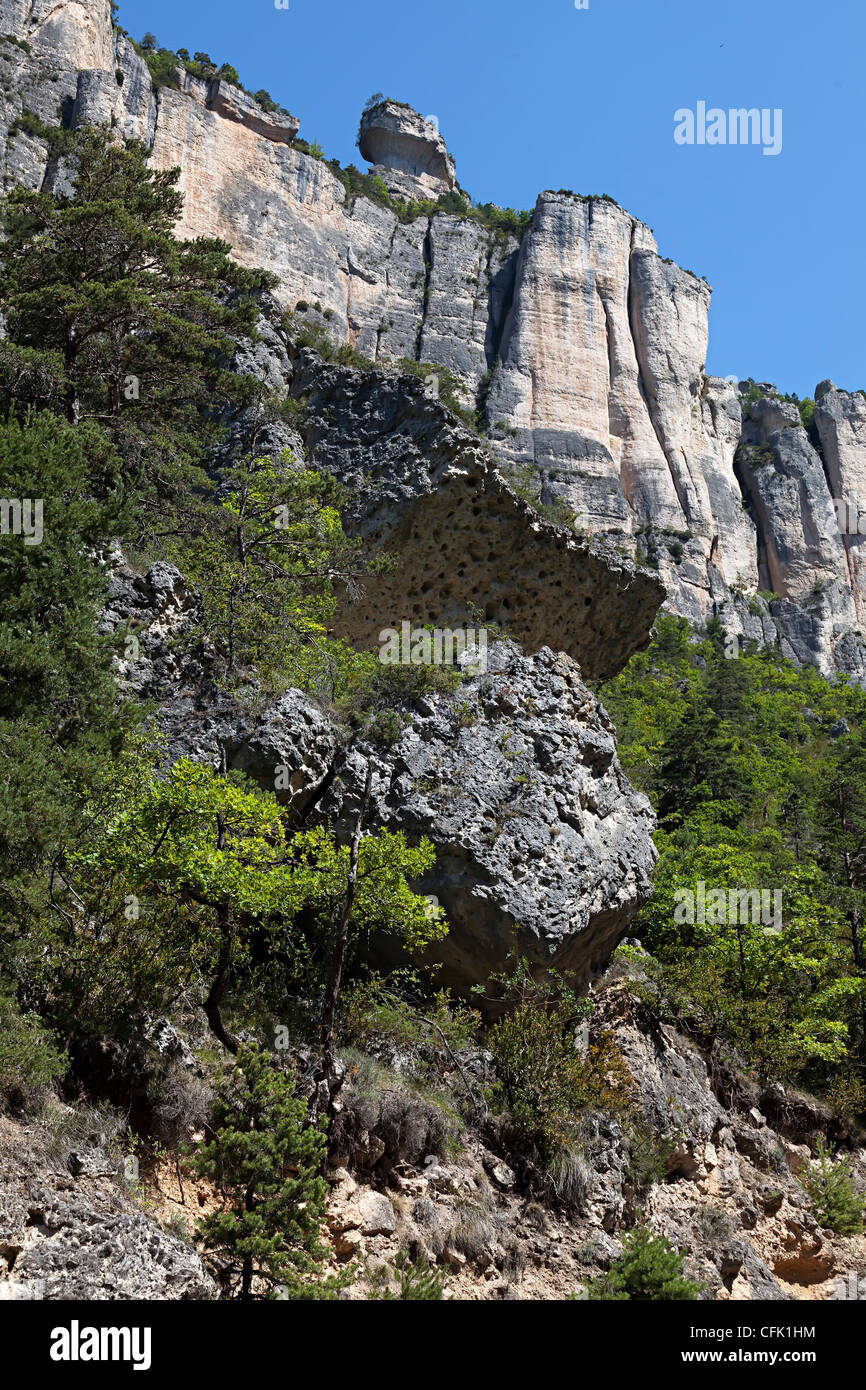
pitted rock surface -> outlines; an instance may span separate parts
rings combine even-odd
[[[98,1147],[83,1147],[65,1156],[44,1150],[38,1137],[6,1117],[0,1117],[0,1140],[8,1154],[0,1181],[0,1297],[5,1299],[74,1300],[211,1300],[219,1295],[195,1248],[164,1231],[133,1203],[123,1188],[122,1161]]]

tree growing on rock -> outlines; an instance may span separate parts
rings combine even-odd
[[[625,1236],[622,1255],[613,1263],[609,1271],[590,1281],[586,1288],[585,1297],[591,1301],[698,1301],[701,1292],[700,1285],[685,1277],[683,1257],[674,1249],[666,1238],[656,1235],[648,1225],[641,1223]]]

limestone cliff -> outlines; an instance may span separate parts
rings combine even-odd
[[[705,375],[710,287],[660,256],[651,230],[610,200],[542,192],[523,242],[476,220],[441,211],[402,221],[390,207],[349,195],[329,165],[294,146],[298,120],[263,110],[251,97],[223,82],[204,83],[179,69],[176,86],[154,90],[146,65],[122,32],[112,28],[109,0],[0,0],[4,180],[39,185],[47,172],[44,146],[16,122],[24,110],[69,124],[98,121],[146,142],[158,167],[180,166],[186,202],[181,234],[225,237],[242,263],[267,266],[281,277],[277,295],[285,307],[303,300],[320,304],[332,334],[378,363],[409,357],[449,367],[461,377],[468,401],[481,403],[498,459],[527,481],[543,503],[563,501],[584,533],[604,533],[659,572],[670,609],[699,624],[720,615],[731,633],[780,644],[787,656],[866,677],[860,613],[866,600],[857,538],[825,522],[840,495],[856,506],[866,475],[866,397],[826,388],[810,440],[791,413],[753,412],[745,424],[735,381]],[[457,189],[455,166],[437,126],[400,103],[383,100],[363,114],[360,149],[396,199],[430,200]]]

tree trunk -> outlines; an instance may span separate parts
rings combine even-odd
[[[232,954],[234,937],[234,925],[230,903],[224,903],[217,909],[216,922],[221,941],[221,945],[217,965],[217,973],[203,1006],[211,1031],[233,1056],[239,1052],[239,1042],[227,1029],[222,1018],[220,1006],[231,977]],[[226,844],[225,819],[220,815],[218,819],[217,849],[224,851]],[[226,770],[226,758],[224,749],[222,755],[222,775]]]
[[[372,766],[368,762],[364,792],[353,836],[346,893],[335,927],[331,967],[326,985],[321,1034],[322,1061],[321,1068],[324,1080],[330,1088],[335,1078],[335,1061],[334,1052],[336,1011],[346,953],[350,925],[357,888],[359,853],[362,828],[370,797],[372,781]]]
[[[234,933],[232,924],[230,907],[226,906],[218,910],[218,924],[223,939],[217,966],[217,973],[203,1007],[211,1030],[221,1043],[235,1056],[239,1050],[239,1042],[226,1027],[222,1018],[220,1006],[231,976],[231,964]]]

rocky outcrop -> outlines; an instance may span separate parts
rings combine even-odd
[[[578,537],[568,529],[542,520],[532,505],[516,494],[496,465],[496,457],[415,379],[322,367],[312,354],[301,354],[290,389],[307,403],[302,432],[312,462],[354,490],[347,523],[371,547],[399,553],[401,563],[394,572],[366,578],[362,596],[342,605],[337,619],[341,633],[363,649],[377,648],[381,631],[407,621],[441,626],[498,624],[531,653],[545,644],[569,653],[580,665],[586,679],[601,680],[613,675],[646,640],[663,593],[659,584],[604,538]]]
[[[603,709],[585,688],[572,661],[543,648],[533,659],[500,644],[489,653],[487,673],[464,679],[455,698],[429,697],[415,704],[411,724],[385,756],[373,756],[372,822],[434,842],[437,863],[420,886],[439,900],[451,925],[449,936],[430,953],[444,965],[442,979],[460,990],[485,982],[513,947],[535,966],[572,971],[583,984],[606,963],[639,904],[650,895],[655,852],[650,836],[655,821],[648,801],[629,786],[616,757],[613,727]],[[348,836],[360,804],[369,753],[352,748],[318,802],[318,812]]]
[[[455,695],[430,694],[406,707],[406,727],[387,751],[349,737],[336,720],[296,690],[258,711],[243,709],[210,683],[201,653],[180,659],[170,640],[195,633],[196,609],[177,570],[161,564],[141,578],[122,568],[114,572],[105,624],[137,632],[138,658],[125,663],[120,677],[140,695],[160,700],[159,717],[170,761],[185,756],[245,772],[281,799],[296,817],[332,824],[341,839],[350,838],[362,797],[367,763],[374,769],[368,825],[430,838],[436,850],[436,865],[417,888],[439,899],[450,922],[450,933],[433,954],[443,966],[443,980],[464,991],[488,978],[515,944],[534,966],[573,970],[583,982],[604,965],[651,889],[653,816],[648,801],[629,786],[616,757],[614,731],[603,708],[585,687],[573,660],[544,648],[530,658],[510,644],[498,643],[487,652],[487,671],[465,676]]]
[[[640,1214],[685,1257],[685,1274],[699,1284],[703,1301],[848,1299],[866,1259],[866,1237],[842,1239],[818,1225],[800,1178],[813,1159],[809,1141],[827,1127],[827,1116],[809,1097],[762,1091],[666,1024],[651,1030],[622,979],[637,968],[617,962],[593,993],[596,1007],[587,1042],[612,1036],[634,1081],[633,1112],[620,1118],[585,1115],[579,1155],[573,1157],[568,1191],[537,1201],[495,1126],[476,1123],[451,1144],[413,1085],[412,1058],[380,1048],[379,1060],[389,1067],[382,1100],[375,1104],[363,1082],[346,1081],[333,1144],[334,1169],[328,1226],[337,1261],[361,1259],[365,1271],[348,1296],[361,1299],[393,1278],[394,1259],[401,1248],[447,1274],[446,1297],[462,1300],[558,1300],[577,1295],[619,1256],[624,1235]],[[456,1060],[442,1051],[438,1070],[444,1085],[463,1095],[469,1077],[480,1091],[487,1063],[480,1050],[465,1049]],[[654,1147],[658,1169],[649,1185],[634,1151],[639,1134]],[[866,1150],[851,1155],[859,1173],[866,1173]],[[784,1113],[798,1116],[794,1125],[773,1117]]]
[[[811,440],[802,424],[798,407],[772,393],[749,405],[736,462],[758,534],[759,587],[777,596],[769,604],[782,653],[798,662],[815,664],[826,676],[842,670],[860,681],[866,676],[866,650],[861,629],[864,594],[860,563],[860,538],[842,533],[836,501],[851,498],[855,514],[859,471],[866,468],[866,398],[840,393],[828,384],[816,408],[817,435]]]
[[[435,199],[456,189],[457,184],[454,160],[448,151],[435,120],[422,117],[409,106],[390,100],[383,100],[364,111],[361,121],[359,135],[359,147],[362,155],[373,167],[371,172],[382,177],[392,195],[407,200]]]
[[[194,1247],[163,1230],[134,1203],[125,1187],[123,1161],[100,1143],[100,1135],[92,1135],[94,1141],[68,1151],[45,1147],[49,1138],[0,1115],[0,1147],[4,1155],[0,1192],[0,1300],[211,1300],[219,1293]]]
[[[222,117],[240,124],[266,139],[279,144],[290,144],[297,135],[300,128],[300,121],[288,113],[266,111],[258,102],[247,93],[222,79],[216,79],[209,84],[207,99],[208,107]]]
[[[816,387],[814,420],[822,450],[823,464],[834,504],[832,520],[838,525],[843,518],[842,538],[847,566],[846,584],[850,586],[859,625],[866,626],[866,555],[863,549],[866,532],[866,394],[862,391],[851,394],[839,389],[828,379]],[[835,502],[845,509],[841,512]]]

